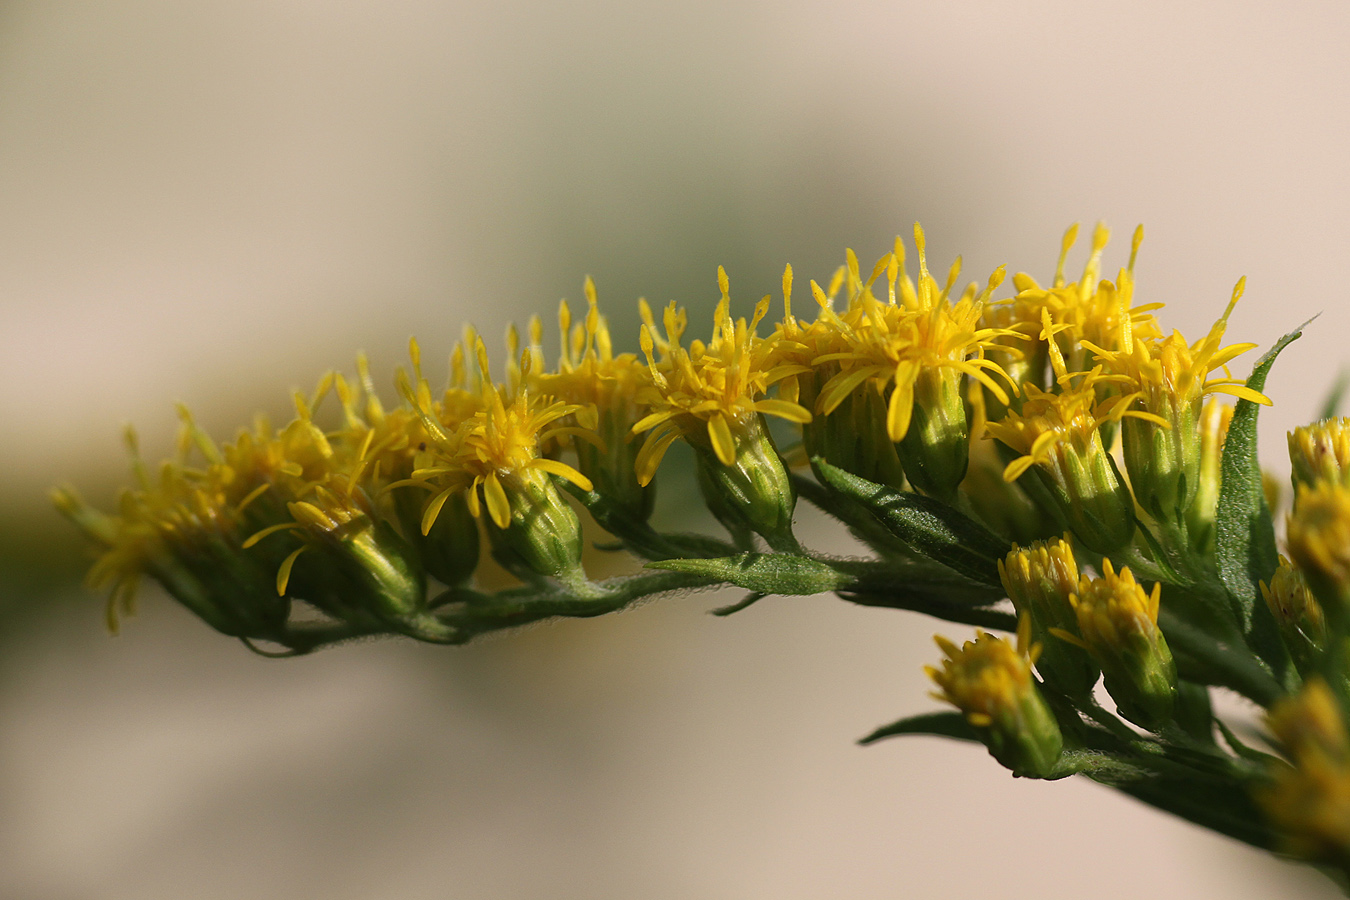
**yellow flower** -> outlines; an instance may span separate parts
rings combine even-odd
[[[881,394],[892,388],[887,404],[887,430],[892,441],[901,441],[909,430],[917,389],[920,394],[940,395],[943,382],[965,375],[975,379],[1007,402],[1007,392],[992,375],[998,375],[1006,384],[1012,384],[998,364],[979,355],[1003,332],[978,326],[984,303],[1001,282],[1004,270],[996,270],[984,291],[977,294],[973,285],[953,304],[949,297],[961,270],[959,257],[951,268],[945,287],[939,288],[927,267],[924,233],[916,223],[915,238],[920,259],[920,271],[917,286],[904,274],[897,296],[897,276],[903,272],[904,247],[897,238],[895,253],[886,261],[891,301],[883,304],[868,291],[859,294],[858,307],[863,313],[841,333],[848,349],[818,357],[813,364],[837,361],[843,370],[821,389],[816,410],[828,414],[859,386],[870,382]],[[850,270],[856,273],[856,257]]]
[[[573,467],[544,455],[542,447],[560,438],[585,433],[581,428],[558,423],[577,412],[580,407],[536,395],[528,387],[537,355],[527,349],[506,385],[495,384],[491,379],[486,349],[480,337],[469,335],[478,366],[479,407],[452,432],[439,423],[404,376],[399,389],[414,406],[428,432],[428,449],[411,478],[429,485],[436,492],[424,511],[421,526],[424,535],[430,531],[448,500],[463,494],[470,514],[479,518],[484,507],[497,535],[518,555],[524,568],[537,574],[580,578],[581,526],[570,506],[561,498],[548,475],[562,477],[584,490],[592,490],[592,482]]]
[[[665,338],[659,340],[650,310],[642,303],[641,345],[648,362],[649,383],[638,396],[653,411],[632,426],[633,433],[649,432],[635,462],[639,484],[649,483],[669,446],[681,437],[695,450],[701,487],[711,510],[743,547],[752,542],[751,532],[761,534],[775,549],[799,550],[791,527],[796,494],[763,418],[768,414],[801,424],[811,421],[811,413],[793,401],[764,397],[769,388],[787,377],[806,371],[801,365],[775,363],[774,341],[760,338],[754,332],[770,306],[767,296],[757,304],[752,321],[730,319],[729,287],[725,271],[719,267],[720,301],[716,309],[714,331],[710,343],[693,340],[687,350],[680,344],[687,320],[684,311],[671,304],[664,312]]]
[[[1006,640],[978,630],[976,640],[959,647],[940,635],[934,638],[946,657],[939,668],[927,666],[925,671],[941,690],[933,696],[958,708],[998,761],[1018,775],[1043,778],[1051,775],[1062,751],[1062,734],[1030,671],[1040,651],[1039,645],[1029,646],[1030,623],[1025,617],[1018,632],[1016,648]]]
[[[1303,487],[1296,496],[1293,510],[1287,518],[1286,540],[1288,551],[1298,569],[1303,573],[1335,631],[1341,632],[1347,616],[1347,603],[1350,599],[1350,488],[1336,482],[1320,481],[1312,485]]]
[[[848,252],[849,265],[840,269],[828,295],[814,280],[809,284],[818,304],[818,316],[808,325],[798,320],[792,312],[791,295],[793,276],[791,266],[786,267],[783,275],[784,318],[775,328],[773,340],[775,365],[798,366],[798,371],[779,383],[779,397],[814,409],[821,387],[841,372],[838,361],[816,362],[845,348],[844,330],[850,327],[831,310],[832,297],[847,277],[850,293],[850,312],[861,309],[860,296],[870,292],[870,282],[864,285],[858,277],[856,256]],[[824,458],[832,465],[874,482],[899,489],[904,487],[903,468],[886,428],[886,402],[876,390],[854,390],[829,413],[817,411],[809,422],[802,424],[802,447],[808,459]],[[876,272],[882,271],[889,255],[879,263]]]
[[[1148,414],[1129,411],[1114,401],[1098,403],[1094,385],[1096,373],[1088,373],[1077,388],[1066,387],[1061,394],[1049,394],[1027,384],[1021,412],[1010,412],[1000,421],[986,424],[987,433],[1021,455],[1006,466],[1003,478],[1014,482],[1033,467],[1053,496],[1060,513],[1087,546],[1102,553],[1113,552],[1128,543],[1135,529],[1133,503],[1128,488],[1121,483],[1101,441],[1100,425],[1127,416]]]
[[[1126,718],[1145,727],[1154,727],[1170,718],[1176,691],[1176,669],[1169,647],[1157,624],[1162,584],[1156,583],[1151,593],[1146,593],[1126,567],[1117,575],[1109,559],[1102,561],[1102,578],[1081,576],[1077,592],[1070,599],[1077,618],[1079,637],[1060,629],[1053,630],[1056,635],[1089,651],[1101,667],[1106,687]]]
[[[1076,614],[1071,599],[1078,589],[1080,574],[1069,541],[1056,538],[1046,541],[1038,541],[1025,548],[1016,547],[997,565],[1003,586],[1015,609],[1030,625],[1030,640],[1044,648],[1035,666],[1049,684],[1072,696],[1086,695],[1091,691],[1099,676],[1099,671],[1079,646],[1051,637],[1051,629],[1057,629],[1077,637],[1079,633]]]
[[[1176,330],[1165,339],[1125,336],[1116,350],[1083,340],[1082,345],[1093,352],[1106,372],[1119,379],[1120,404],[1128,403],[1130,411],[1148,413],[1128,418],[1123,424],[1124,456],[1135,493],[1144,509],[1159,522],[1183,517],[1198,489],[1201,451],[1200,420],[1204,395],[1222,393],[1269,406],[1270,400],[1232,376],[1226,365],[1235,357],[1257,345],[1248,343],[1221,346],[1228,318],[1242,295],[1245,279],[1238,281],[1227,309],[1204,338],[1191,346]],[[1208,377],[1219,368],[1224,373],[1219,377]]]
[[[805,369],[796,365],[773,366],[773,342],[756,337],[755,329],[768,311],[769,298],[759,301],[751,321],[731,320],[728,278],[720,266],[717,274],[721,298],[716,309],[713,337],[707,345],[695,339],[687,350],[680,343],[687,324],[687,314],[672,302],[663,314],[665,337],[661,340],[649,308],[642,303],[643,324],[640,335],[641,345],[648,362],[649,384],[639,397],[654,411],[633,425],[633,434],[649,433],[638,456],[638,481],[644,485],[651,480],[665,453],[676,438],[683,437],[698,449],[707,449],[725,466],[732,466],[737,460],[738,440],[759,427],[761,415],[773,415],[799,424],[811,421],[811,413],[794,402],[764,397],[770,386]],[[663,355],[659,362],[654,353],[659,349]]]
[[[1084,342],[1113,349],[1134,338],[1159,335],[1152,312],[1163,304],[1132,305],[1134,264],[1143,236],[1142,226],[1135,229],[1129,265],[1120,271],[1116,284],[1101,279],[1101,259],[1111,233],[1100,222],[1094,229],[1090,254],[1079,281],[1067,283],[1064,272],[1068,254],[1078,238],[1078,224],[1066,229],[1052,286],[1044,289],[1029,274],[1019,273],[1013,277],[1018,293],[1011,303],[1012,312],[997,314],[1029,341],[1024,347],[1028,362],[1025,379],[1044,389],[1068,373],[1088,371],[1093,367]],[[1046,383],[1046,360],[1052,364],[1051,383]],[[1108,386],[1099,383],[1099,392]]]
[[[1288,434],[1289,453],[1292,465],[1292,479],[1296,490],[1311,485],[1322,479],[1343,483],[1350,483],[1350,419],[1338,417],[1322,420],[1310,425],[1297,428]]]
[[[1299,856],[1344,864],[1350,857],[1350,738],[1347,734],[1342,707],[1326,682],[1319,675],[1306,682],[1299,694],[1283,699],[1273,706],[1266,721],[1293,765],[1277,764],[1270,768],[1271,784],[1256,795],[1271,821],[1283,834],[1287,851]]]
[[[638,400],[639,391],[647,382],[647,366],[631,353],[615,354],[607,321],[599,312],[594,284],[588,276],[583,285],[588,307],[582,321],[574,324],[566,300],[560,304],[559,319],[562,347],[556,372],[535,371],[533,382],[539,391],[578,408],[562,423],[583,429],[574,433],[571,444],[577,456],[578,470],[594,483],[598,493],[617,503],[641,521],[651,514],[654,492],[638,482],[636,469],[638,444],[631,430],[646,410]]]

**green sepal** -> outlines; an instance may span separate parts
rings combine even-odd
[[[971,579],[995,587],[1001,587],[996,564],[1013,548],[1010,543],[952,507],[922,495],[898,491],[870,482],[832,466],[823,460],[813,460],[813,466],[831,489],[865,505],[869,512],[894,535],[917,552]]]
[[[904,718],[889,725],[878,728],[857,742],[861,745],[868,745],[889,737],[904,735],[923,735],[945,737],[977,743],[982,743],[974,728],[969,724],[963,714],[953,711],[943,711],[916,715]]]
[[[1249,645],[1281,678],[1288,667],[1288,656],[1279,638],[1278,629],[1259,591],[1259,581],[1270,579],[1279,563],[1272,518],[1265,501],[1257,449],[1257,421],[1260,405],[1245,399],[1238,399],[1222,450],[1220,491],[1215,514],[1215,548],[1217,569],[1230,598],[1233,613]],[[1277,355],[1301,334],[1308,322],[1279,339],[1269,351],[1259,359],[1245,385],[1254,391],[1261,391]]]

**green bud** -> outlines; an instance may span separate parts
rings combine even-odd
[[[416,636],[434,637],[438,627],[426,611],[426,582],[421,562],[414,550],[388,522],[374,520],[362,508],[320,488],[310,501],[297,501],[287,504],[295,523],[292,529],[304,543],[283,562],[277,574],[276,591],[302,597],[336,618],[356,624],[377,624]]]
[[[1320,655],[1327,645],[1327,626],[1321,606],[1313,596],[1301,572],[1283,557],[1268,586],[1264,581],[1260,582],[1261,591],[1269,609],[1279,628],[1283,640],[1300,672],[1307,673],[1311,671]]]
[[[886,428],[886,406],[878,392],[870,389],[860,389],[848,394],[830,414],[816,414],[812,421],[802,426],[803,444],[810,459],[823,458],[836,467],[873,482],[900,490],[904,487],[904,472],[895,445],[889,438]]]
[[[1192,398],[1168,396],[1162,414],[1168,425],[1141,416],[1126,416],[1121,423],[1123,457],[1134,494],[1140,506],[1157,521],[1177,521],[1182,519],[1194,500],[1199,486],[1202,455],[1201,402],[1198,394]]]
[[[1026,548],[1016,548],[999,562],[999,572],[1004,588],[1019,615],[1028,617],[1031,641],[1042,648],[1035,667],[1048,684],[1072,697],[1084,697],[1090,694],[1100,676],[1100,669],[1083,648],[1075,611],[1071,599],[1078,589],[1079,571],[1070,546],[1065,540],[1053,539],[1045,542],[1037,542]],[[1064,632],[1079,640],[1078,645],[1054,635],[1052,631]]]
[[[392,492],[395,513],[402,531],[418,555],[426,572],[447,586],[463,585],[472,577],[479,561],[480,539],[478,523],[469,510],[465,495],[462,491],[448,496],[427,531],[423,534],[426,492],[416,487],[402,487]]]
[[[945,367],[921,370],[913,384],[914,398],[909,426],[895,448],[911,484],[923,493],[950,502],[966,474],[969,460],[969,424],[962,391],[963,377],[960,371]]]
[[[584,579],[581,560],[583,544],[580,522],[575,512],[562,497],[544,469],[522,469],[500,480],[507,504],[505,518],[494,513],[487,518],[488,535],[498,559],[510,570],[523,575]],[[493,508],[493,501],[488,501],[489,510]]]
[[[796,550],[798,546],[792,528],[796,497],[795,490],[770,435],[762,415],[755,413],[741,421],[730,433],[734,451],[734,460],[729,464],[724,464],[708,441],[697,430],[687,437],[696,452],[700,484],[710,511],[735,535],[742,535],[749,531],[760,534],[773,549]]]
[[[584,440],[574,440],[578,463],[577,469],[592,482],[595,491],[608,501],[615,504],[629,517],[637,521],[647,522],[655,506],[655,483],[639,484],[636,472],[636,457],[642,443],[631,432],[632,421],[625,411],[603,408],[598,413],[598,436],[601,440],[600,445]]]

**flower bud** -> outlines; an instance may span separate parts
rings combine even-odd
[[[254,534],[244,545],[251,546],[275,531],[289,531],[300,538],[303,543],[283,561],[276,574],[276,593],[302,598],[336,618],[356,624],[378,624],[419,637],[439,630],[426,611],[426,585],[423,569],[416,553],[389,523],[373,518],[355,496],[347,497],[320,487],[307,499],[286,504],[293,521]]]
[[[1288,516],[1286,542],[1290,557],[1304,576],[1333,630],[1343,634],[1347,620],[1347,604],[1350,600],[1350,487],[1326,481],[1301,487],[1297,495],[1292,513]]]
[[[1155,404],[1158,408],[1143,415],[1125,417],[1121,422],[1122,452],[1134,495],[1141,507],[1156,521],[1177,521],[1183,517],[1194,499],[1199,485],[1202,454],[1202,401],[1197,389],[1193,396],[1179,396],[1160,391]],[[1165,351],[1171,348],[1170,338],[1163,346]]]
[[[895,448],[911,484],[924,493],[939,499],[950,500],[966,474],[969,460],[969,425],[962,393],[963,373],[955,368],[928,368],[920,371],[913,384],[913,405],[908,429]]]
[[[1081,577],[1077,593],[1070,598],[1076,615],[1082,645],[1091,653],[1102,669],[1105,686],[1126,719],[1147,728],[1155,728],[1171,717],[1176,694],[1177,677],[1173,658],[1164,636],[1157,626],[1161,584],[1155,584],[1151,594],[1146,594],[1127,567],[1116,574],[1109,560],[1103,560],[1103,578]],[[1056,635],[1075,641],[1067,632],[1056,631]]]
[[[653,510],[656,496],[654,483],[640,484],[635,470],[637,457],[641,444],[630,431],[635,419],[624,411],[601,408],[596,418],[595,429],[600,441],[577,440],[573,442],[577,457],[577,469],[593,483],[596,492],[618,506],[635,521],[644,522],[649,519]]]
[[[488,511],[488,535],[498,559],[510,570],[566,580],[585,580],[582,565],[583,542],[580,520],[542,468],[522,469],[500,480],[490,475],[481,488]],[[469,509],[476,512],[478,498],[476,493],[469,495]]]
[[[1020,414],[1009,413],[1002,421],[987,423],[988,433],[1022,456],[1012,461],[1004,471],[1004,478],[1011,483],[1032,469],[1052,497],[1061,516],[1084,545],[1106,555],[1129,544],[1135,529],[1133,502],[1129,489],[1121,483],[1102,443],[1099,427],[1105,416],[1095,405],[1095,393],[1090,384],[1058,394],[1048,394],[1028,385],[1023,387],[1027,396]]]
[[[424,490],[415,486],[403,486],[391,492],[395,511],[403,534],[416,552],[426,572],[447,586],[461,585],[471,578],[478,565],[480,552],[480,536],[477,522],[469,510],[465,492],[456,492],[445,498],[438,514],[423,534],[426,508],[423,501],[431,499]]]
[[[1319,421],[1311,425],[1299,427],[1287,435],[1292,469],[1291,477],[1297,491],[1312,486],[1321,480],[1350,485],[1350,419],[1339,417]]]
[[[924,669],[941,690],[935,697],[955,705],[964,715],[996,760],[1019,776],[1044,778],[1052,775],[1062,752],[1063,738],[1056,720],[1041,695],[1030,670],[1037,648],[1026,651],[1026,629],[1019,629],[1018,649],[1004,639],[979,631],[976,640],[959,647],[939,635],[934,639],[947,658],[942,661],[942,668],[928,667]]]
[[[1030,623],[1030,640],[1042,648],[1036,667],[1046,683],[1072,697],[1081,697],[1089,695],[1100,676],[1100,670],[1080,644],[1072,643],[1051,634],[1052,629],[1068,633],[1081,641],[1076,614],[1070,599],[1078,590],[1079,571],[1069,543],[1059,538],[1015,549],[998,563],[1001,581],[1019,616],[1025,616]]]
[[[1303,576],[1286,558],[1282,557],[1268,587],[1264,581],[1260,581],[1260,588],[1269,609],[1278,626],[1284,642],[1301,672],[1309,671],[1318,653],[1326,647],[1327,638],[1326,623],[1322,609],[1313,597]]]
[[[696,453],[700,482],[710,509],[734,536],[741,534],[747,529],[761,535],[774,549],[795,549],[797,545],[791,529],[796,498],[795,490],[771,438],[762,416],[755,414],[731,432],[732,460],[726,463],[723,453],[714,449],[710,442],[705,447],[698,430],[686,436]]]
[[[822,458],[837,467],[867,480],[899,490],[905,487],[904,471],[897,453],[897,446],[889,438],[886,428],[886,405],[878,392],[868,385],[848,395],[829,415],[816,415],[811,422],[802,426],[804,448],[811,459]]]
[[[1309,680],[1297,695],[1284,698],[1271,708],[1267,724],[1292,764],[1272,765],[1269,786],[1258,792],[1257,799],[1284,840],[1284,850],[1298,856],[1344,865],[1350,858],[1350,737],[1347,733],[1343,708],[1325,681],[1318,677]]]

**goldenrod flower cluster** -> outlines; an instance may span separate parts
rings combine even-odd
[[[108,592],[111,628],[147,575],[216,629],[258,648],[298,654],[360,635],[395,634],[445,644],[555,616],[596,616],[658,593],[728,583],[749,593],[729,614],[767,595],[831,591],[858,603],[920,611],[983,629],[964,646],[939,638],[945,661],[927,670],[953,711],[903,721],[877,735],[923,732],[977,740],[1016,775],[1049,779],[1081,773],[1252,844],[1348,862],[1346,711],[1350,681],[1350,419],[1329,419],[1289,435],[1296,495],[1280,557],[1255,453],[1255,423],[1266,372],[1289,335],[1243,379],[1228,367],[1254,343],[1223,343],[1243,280],[1208,333],[1195,342],[1163,329],[1134,274],[1143,231],[1135,230],[1127,264],[1103,278],[1109,231],[1096,227],[1079,277],[1066,274],[1078,228],[1066,231],[1049,285],[1003,268],[963,287],[961,258],[935,278],[922,229],[914,226],[915,275],[901,238],[867,270],[849,250],[840,269],[793,297],[794,270],[784,269],[781,301],[740,302],[720,268],[712,320],[700,329],[678,302],[656,311],[640,300],[637,332],[618,341],[587,278],[584,311],[560,305],[556,355],[539,317],[510,332],[498,363],[472,328],[450,350],[448,383],[433,389],[415,340],[387,406],[363,357],[352,374],[328,373],[312,394],[295,394],[296,418],[279,430],[260,420],[225,443],[206,435],[184,410],[176,455],[152,470],[128,435],[135,481],[110,514],[91,508],[69,487],[53,492],[57,504],[100,548],[88,580]],[[676,443],[687,445],[701,501],[726,535],[665,532],[652,520],[663,464]],[[1266,709],[1285,762],[1273,767],[1214,716],[1209,688],[1233,689]],[[804,548],[793,526],[800,496],[842,522],[874,555],[864,560],[832,558]],[[648,567],[642,574],[593,581],[583,551],[590,520]],[[489,591],[479,558],[488,552],[518,583]],[[1097,701],[1100,679],[1116,710]]]

